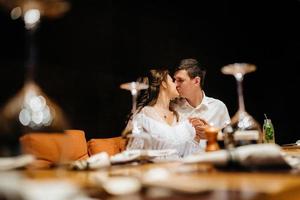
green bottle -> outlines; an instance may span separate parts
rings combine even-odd
[[[266,119],[264,120],[263,129],[263,143],[275,143],[275,139],[274,130],[273,123],[272,125],[271,119]]]

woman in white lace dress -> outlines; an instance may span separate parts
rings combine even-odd
[[[132,117],[127,127],[132,126],[132,135],[134,139],[128,144],[127,149],[154,149],[158,150],[167,149],[176,149],[177,153],[177,157],[181,158],[186,156],[199,150],[199,146],[195,136],[195,130],[189,122],[188,120],[180,121],[178,114],[173,110],[170,101],[178,96],[175,84],[172,79],[167,70],[150,70],[149,74],[146,78],[149,88],[140,96],[136,113]]]

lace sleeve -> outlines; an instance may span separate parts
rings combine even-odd
[[[159,149],[164,147],[167,145],[164,145],[165,141],[160,141],[160,139],[156,137],[158,132],[154,131],[158,129],[159,129],[158,124],[157,123],[153,123],[153,120],[162,122],[159,116],[153,108],[149,106],[146,106],[138,113],[133,117],[132,124],[132,133],[131,138],[127,147],[127,149],[155,149],[159,148]]]
[[[149,124],[143,113],[140,113],[135,116],[134,117],[132,121],[132,134],[130,138],[129,144],[127,145],[127,149],[151,149],[151,142],[152,138],[149,132]]]
[[[202,151],[200,147],[199,148],[199,143],[195,142],[197,141],[192,140],[187,142],[186,143],[184,146],[184,150],[182,152],[181,157],[185,157],[191,154],[192,154]]]
[[[200,146],[199,148],[199,143],[194,140],[196,132],[193,126],[186,120],[184,121],[182,121],[180,126],[179,127],[178,132],[179,130],[179,134],[184,135],[187,137],[183,139],[187,142],[185,142],[179,146],[180,157],[184,157],[191,154],[201,151]]]

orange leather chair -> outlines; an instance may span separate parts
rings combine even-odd
[[[88,154],[87,150],[85,134],[82,130],[67,130],[63,133],[30,133],[25,135],[20,138],[20,142],[23,152],[24,153],[33,155],[38,159],[28,167],[30,168],[47,168],[51,167],[56,164],[64,162],[68,162],[77,160],[86,159],[88,158]]]
[[[101,138],[93,139],[89,140],[87,144],[88,148],[88,152],[90,156],[102,152],[107,152],[110,156],[119,153],[124,150],[125,150],[126,140],[121,137],[116,137],[112,138]]]

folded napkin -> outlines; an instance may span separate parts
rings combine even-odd
[[[23,154],[25,155],[21,155],[13,157],[0,157],[0,170],[10,170],[19,168],[27,166],[27,165],[32,163],[35,159],[36,158],[32,155],[28,154]]]
[[[79,170],[94,169],[98,169],[110,166],[111,165],[110,160],[108,153],[104,152],[100,152],[102,153],[95,154],[87,159],[83,160],[78,160],[71,163],[69,167],[71,169]]]
[[[164,149],[162,150],[127,150],[115,155],[109,157],[109,156],[106,152],[102,152],[97,154],[95,154],[87,159],[83,160],[80,160],[72,162],[69,167],[71,169],[81,170],[92,169],[98,169],[102,168],[107,167],[113,164],[118,164],[137,161],[151,161],[157,158],[163,158],[168,157],[172,155],[176,155],[177,151],[174,149]]]
[[[110,160],[112,164],[124,163],[128,162],[137,161],[142,161],[140,160],[147,161],[153,161],[154,159],[161,158],[167,158],[170,156],[178,154],[176,149],[163,149],[161,150],[127,150],[113,156],[111,156]]]
[[[289,163],[285,158],[283,153],[279,145],[273,144],[252,144],[254,145],[249,145],[238,147],[232,150],[223,150],[211,152],[196,154],[191,155],[183,159],[183,163],[211,163],[218,166],[227,166],[233,163],[239,166],[247,168],[274,167],[279,166],[292,167]]]

